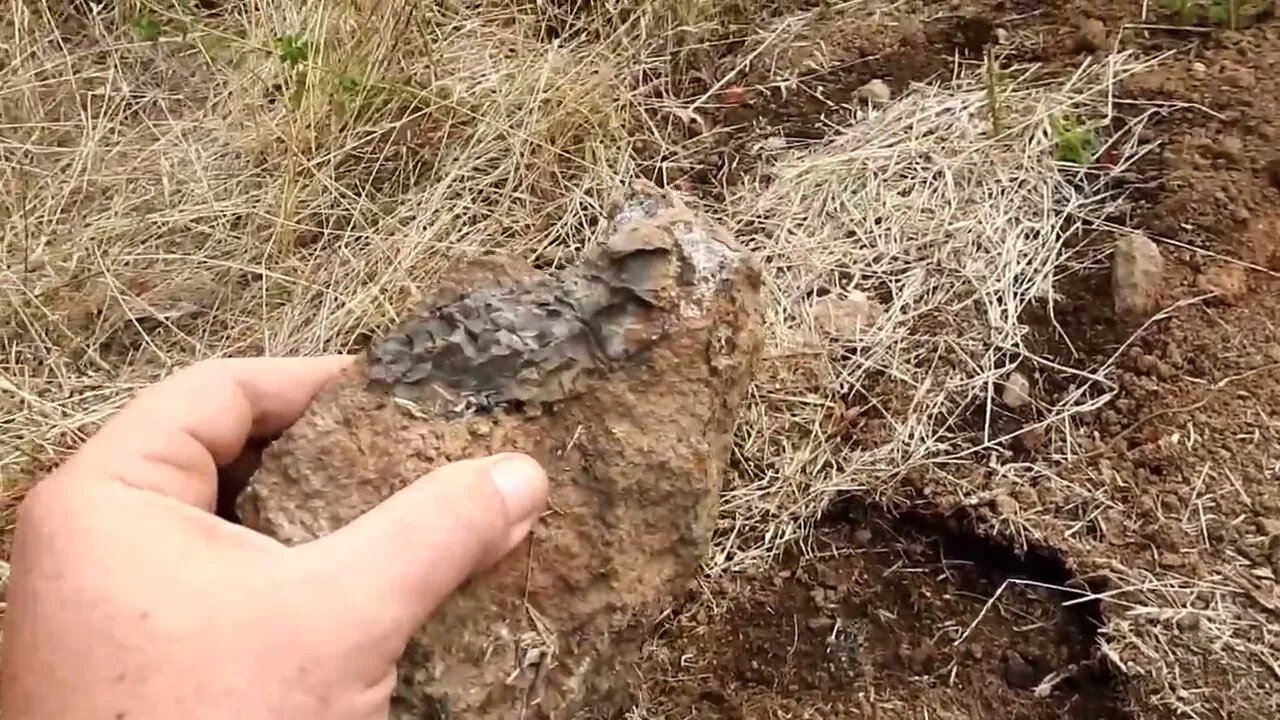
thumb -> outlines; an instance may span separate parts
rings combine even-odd
[[[449,464],[424,476],[340,530],[301,548],[330,575],[334,568],[341,568],[345,590],[367,602],[407,638],[450,593],[476,571],[486,568],[520,543],[545,506],[549,485],[544,470],[535,460],[523,454],[503,454]]]

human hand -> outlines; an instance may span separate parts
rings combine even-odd
[[[472,573],[496,560],[521,541],[544,506],[548,484],[542,469],[528,456],[512,454],[455,463],[428,474],[337,533],[293,548],[215,516],[218,468],[238,461],[250,440],[273,437],[295,421],[322,386],[349,365],[350,357],[221,360],[199,363],[138,394],[67,462],[33,489],[19,510],[0,668],[0,714],[8,720],[157,719],[385,720],[398,659],[410,637],[434,608]]]

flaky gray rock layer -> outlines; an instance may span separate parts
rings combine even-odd
[[[552,480],[550,507],[525,545],[449,600],[418,634],[401,660],[394,709],[400,718],[566,718],[582,706],[614,696],[633,652],[650,624],[696,576],[713,527],[736,414],[759,350],[759,275],[748,256],[724,232],[689,210],[676,196],[642,185],[617,209],[608,243],[576,266],[548,276],[507,260],[473,265],[439,288],[432,302],[376,343],[349,374],[322,393],[301,421],[265,452],[262,468],[237,505],[244,523],[289,543],[305,542],[338,529],[405,485],[445,462],[502,451],[524,451],[544,464]]]

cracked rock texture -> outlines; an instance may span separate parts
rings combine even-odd
[[[721,230],[686,208],[677,196],[640,184],[615,212],[608,242],[578,265],[547,276],[515,261],[487,261],[462,268],[436,290],[430,302],[370,348],[353,370],[323,392],[300,422],[266,451],[262,467],[237,504],[244,523],[288,543],[304,542],[336,530],[441,463],[502,451],[524,451],[544,464],[552,480],[550,507],[525,545],[449,600],[419,632],[400,662],[393,718],[567,718],[586,705],[598,709],[619,699],[630,659],[661,612],[696,577],[712,531],[738,407],[759,353],[759,274],[748,255]]]

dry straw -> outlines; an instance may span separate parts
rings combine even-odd
[[[1090,236],[1123,206],[1117,180],[1147,148],[1135,141],[1146,114],[1117,112],[1110,88],[1144,65],[1137,57],[1117,54],[1104,63],[1086,66],[1065,82],[1041,84],[1015,76],[996,89],[1003,131],[992,133],[989,86],[981,72],[943,86],[919,84],[883,109],[867,107],[860,118],[819,146],[780,154],[754,182],[730,199],[729,215],[739,221],[739,234],[758,251],[769,273],[769,351],[739,436],[740,473],[724,501],[727,534],[715,562],[727,565],[770,557],[792,538],[802,537],[834,497],[847,492],[889,503],[902,498],[905,478],[928,475],[956,497],[971,499],[965,479],[973,463],[983,463],[1010,440],[995,424],[1004,380],[1015,368],[1066,375],[1075,390],[1044,409],[1035,428],[1069,451],[1071,416],[1098,405],[1111,388],[1102,377],[1042,358],[1029,345],[1028,309],[1052,310],[1059,280],[1099,260]],[[1089,118],[1111,138],[1109,168],[1086,170],[1060,157],[1063,120]],[[809,316],[818,296],[846,297],[862,292],[879,302],[880,317],[855,331],[831,334]]]

